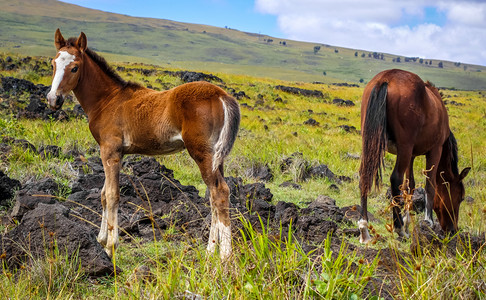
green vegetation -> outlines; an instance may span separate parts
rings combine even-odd
[[[383,191],[371,195],[369,209],[382,223],[373,223],[375,233],[383,237],[367,249],[360,248],[355,237],[346,238],[340,248],[331,248],[330,239],[325,240],[312,252],[305,252],[290,232],[280,232],[277,236],[255,230],[247,223],[242,238],[234,238],[235,259],[229,263],[222,263],[217,256],[206,256],[205,241],[195,240],[172,242],[167,239],[145,243],[122,243],[117,253],[115,265],[124,271],[116,276],[92,280],[85,277],[75,257],[67,258],[52,250],[48,258],[17,270],[0,269],[0,294],[13,298],[51,299],[78,298],[88,299],[179,298],[292,299],[298,298],[353,299],[365,297],[373,278],[380,278],[388,290],[393,290],[396,298],[452,298],[458,295],[468,298],[486,298],[484,250],[474,255],[469,248],[453,257],[440,252],[416,257],[408,256],[410,242],[398,243],[385,227],[391,223],[391,214]],[[244,91],[248,98],[240,99],[242,115],[241,129],[234,148],[226,163],[226,176],[241,176],[247,184],[254,181],[246,175],[246,169],[257,164],[268,164],[273,171],[275,180],[266,184],[274,195],[274,202],[285,201],[304,206],[319,195],[330,195],[341,207],[359,203],[358,176],[359,160],[352,157],[360,154],[360,99],[363,88],[285,81],[224,73],[213,73],[224,80],[226,90]],[[474,235],[485,233],[486,188],[486,108],[484,92],[442,90],[449,112],[451,125],[458,141],[460,169],[471,165],[472,171],[465,181],[467,194],[475,201],[465,201],[461,207],[459,228]],[[57,145],[65,152],[76,148],[89,155],[97,146],[88,129],[87,120],[71,120],[67,122],[18,119],[14,116],[2,114],[0,120],[0,136],[27,140],[36,146]],[[72,159],[66,156],[42,158],[13,144],[12,149],[0,162],[1,170],[24,183],[32,178],[50,177],[66,187],[76,174],[68,167]],[[122,67],[121,77],[163,90],[183,83],[179,78],[163,73],[168,68],[139,64],[117,64]],[[300,174],[307,164],[297,162],[286,172],[279,171],[282,160],[296,152],[301,152],[303,159],[311,164],[326,164],[335,173],[353,179],[339,185],[339,190],[333,189],[328,179],[315,179],[300,181]],[[206,189],[194,162],[186,152],[159,158],[159,161],[175,172],[175,177],[184,184],[196,186],[202,194]],[[36,83],[50,84],[50,74],[38,73],[33,75],[28,64],[24,69],[4,72],[0,75],[28,78]],[[298,96],[277,90],[276,84],[321,91],[324,98]],[[386,273],[380,268],[379,251],[388,251],[394,259],[391,270]],[[426,182],[421,172],[424,167],[424,158],[417,158],[415,167],[417,184]],[[384,179],[388,178],[394,163],[394,156],[387,153]],[[278,186],[286,180],[297,181],[302,187],[302,191]],[[352,100],[356,106],[338,106],[331,103],[334,98]],[[303,125],[310,117],[319,122],[319,126]],[[149,76],[142,75],[141,68],[154,70]],[[168,236],[179,231],[174,227],[165,231]],[[356,130],[345,131],[340,125],[354,126]],[[64,188],[58,196],[65,197],[70,191]],[[413,222],[424,218],[417,214]],[[71,108],[75,103],[69,102],[64,105]],[[32,61],[47,61],[37,58]]]

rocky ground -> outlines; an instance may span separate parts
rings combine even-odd
[[[21,267],[36,257],[43,257],[54,245],[72,255],[77,252],[83,268],[91,276],[110,275],[113,271],[113,264],[96,240],[101,211],[100,194],[104,181],[104,173],[100,158],[95,155],[86,160],[83,153],[74,152],[69,154],[73,159],[70,167],[78,173],[77,179],[70,183],[68,199],[59,199],[55,196],[62,187],[50,178],[23,184],[0,171],[0,206],[4,208],[0,223],[4,229],[0,242],[0,253],[9,268]],[[136,236],[145,241],[153,241],[154,233],[158,239],[168,227],[174,226],[179,232],[168,237],[175,241],[185,239],[198,240],[205,244],[208,238],[211,217],[208,196],[203,197],[195,187],[182,185],[173,175],[173,171],[158,163],[153,157],[130,156],[125,160],[120,180],[121,198],[119,214],[122,241],[129,244]],[[333,198],[324,195],[320,196],[305,207],[281,201],[274,205],[272,192],[264,185],[274,177],[267,165],[247,169],[248,176],[255,179],[255,183],[245,184],[240,177],[226,177],[231,193],[230,199],[233,233],[236,238],[242,234],[243,220],[250,222],[254,229],[260,230],[263,223],[268,232],[278,234],[281,228],[286,232],[291,224],[295,237],[302,245],[305,251],[319,253],[317,246],[331,233],[336,254],[343,239],[350,236],[356,238],[358,234],[356,223],[359,217],[359,206],[337,207]],[[73,117],[85,117],[81,107],[75,106],[73,110],[54,112],[49,110],[43,100],[48,87],[9,77],[2,77],[1,93],[4,100],[1,108],[20,117],[65,119]],[[438,226],[431,228],[419,223],[413,230],[411,253],[402,253],[397,257],[417,254],[427,249],[434,251],[441,249],[454,255],[456,248],[464,247],[461,241],[469,239],[476,252],[484,242],[484,237],[465,234],[458,235],[448,243],[443,243],[445,235]],[[372,261],[378,254],[380,259],[379,269],[383,277],[373,279],[368,290],[385,286],[382,280],[395,271],[397,255],[389,249],[358,248],[349,243],[348,251],[356,250]],[[4,137],[0,144],[1,155],[5,155],[14,143],[41,155],[59,156],[63,150],[56,146],[49,146],[39,149],[27,141]],[[326,165],[311,166],[304,160],[304,164],[308,164],[300,179],[320,177],[327,177],[338,190],[342,182],[352,179],[334,174]],[[297,159],[303,161],[302,154],[296,153],[282,160],[281,169],[282,173]],[[414,207],[418,210],[423,208],[423,191],[417,190]],[[24,107],[14,107],[9,99],[17,99],[23,95],[25,99]],[[294,182],[284,182],[281,186],[299,189],[300,185]],[[338,105],[355,105],[340,99],[333,101]],[[306,93],[300,90],[295,93]],[[371,217],[376,222],[381,222]]]

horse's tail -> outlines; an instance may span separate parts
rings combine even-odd
[[[240,121],[240,110],[238,102],[232,97],[228,95],[226,95],[220,98],[222,102],[223,106],[224,116],[224,123],[217,141],[214,147],[213,162],[212,168],[215,172],[223,162],[224,158],[229,154],[232,148],[236,138],[238,132]]]
[[[360,176],[360,183],[361,193],[367,194],[370,190],[374,180],[375,187],[379,188],[381,184],[382,170],[384,162],[384,154],[386,149],[387,137],[386,111],[387,85],[385,81],[384,83],[375,85],[371,93],[368,103],[364,122],[362,130],[362,146],[361,163],[359,172]]]

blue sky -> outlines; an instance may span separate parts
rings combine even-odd
[[[478,0],[293,0],[184,0],[161,1],[151,0],[146,1],[114,0],[64,0],[68,2],[90,8],[133,16],[158,18],[184,22],[211,25],[221,27],[225,26],[243,31],[265,34],[275,37],[297,40],[414,57],[441,59],[459,62],[486,65],[486,1]]]
[[[277,20],[277,16],[265,13],[259,13],[255,8],[254,1],[208,0],[190,0],[186,1],[182,0],[163,1],[151,0],[144,1],[116,0],[62,0],[65,2],[96,9],[139,17],[147,17],[165,19],[182,22],[210,25],[221,27],[227,26],[231,28],[254,33],[261,33],[276,37],[283,37],[278,27]]]

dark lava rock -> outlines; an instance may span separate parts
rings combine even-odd
[[[30,151],[35,154],[37,154],[38,153],[36,147],[32,144],[26,140],[22,139],[14,139],[10,140],[5,141],[7,142],[22,147],[22,149],[26,151]]]
[[[350,100],[346,100],[338,98],[336,98],[332,100],[333,104],[335,104],[339,106],[355,106],[354,102],[353,102]]]
[[[281,85],[277,85],[275,88],[282,91],[293,94],[301,95],[306,96],[310,96],[319,98],[323,98],[324,96],[322,92],[317,90],[310,90],[293,87],[285,86]]]
[[[410,247],[412,254],[416,255],[423,254],[425,250],[432,252],[439,250],[444,246],[442,242],[445,236],[443,231],[441,229],[439,224],[435,223],[433,227],[430,227],[425,221],[421,221],[418,225],[413,228],[412,237],[412,241]]]
[[[56,202],[55,198],[48,194],[44,192],[38,191],[33,192],[31,191],[22,190],[17,193],[15,203],[10,213],[11,218],[18,221],[21,221],[24,215],[28,212],[36,208],[40,203],[49,204],[53,204]]]
[[[270,203],[273,197],[273,195],[270,190],[262,183],[243,184],[243,180],[239,177],[226,177],[225,180],[229,187],[230,191],[230,206],[234,209],[243,214],[256,214],[264,219],[273,218],[275,207]],[[209,191],[206,191],[205,199],[209,199]]]
[[[425,207],[426,203],[425,198],[426,200],[426,193],[424,188],[420,187],[419,188],[415,188],[412,198],[413,203],[413,207],[412,205],[414,211],[420,213],[425,211]]]
[[[268,182],[273,180],[273,175],[272,171],[268,165],[266,164],[257,164],[246,170],[246,175],[260,181]]]
[[[329,187],[329,189],[333,191],[338,192],[340,191],[339,187],[335,184],[331,184]]]
[[[458,101],[452,100],[445,100],[444,103],[446,105],[462,106],[466,105],[465,104],[457,102]]]
[[[320,195],[314,201],[310,203],[308,207],[301,210],[301,214],[305,214],[312,215],[318,218],[325,220],[332,220],[336,222],[346,222],[348,221],[344,218],[344,214],[340,208],[335,205],[335,200],[330,197]]]
[[[240,100],[244,98],[249,99],[251,98],[249,97],[248,97],[244,91],[238,91],[238,93],[235,89],[231,88],[228,88],[228,92],[234,97],[238,100]]]
[[[48,145],[44,146],[41,146],[39,149],[39,154],[41,157],[42,158],[55,157],[59,157],[61,153],[61,149],[59,146],[53,145]]]
[[[58,193],[60,187],[52,180],[46,179],[41,182],[29,183],[18,193],[16,203],[11,215],[20,221],[20,225],[3,236],[3,246],[13,265],[21,265],[25,259],[25,253],[13,254],[12,237],[21,242],[15,245],[33,243],[31,247],[37,249],[35,253],[40,253],[39,249],[50,246],[50,237],[55,238],[62,237],[69,246],[59,243],[63,247],[69,251],[74,248],[101,256],[105,253],[95,240],[101,218],[101,192],[104,182],[104,176],[101,160],[96,157],[87,159],[79,155],[71,165],[80,174],[71,187],[72,192],[62,206],[57,199],[46,194]],[[145,241],[162,238],[173,240],[186,239],[194,239],[206,241],[209,235],[211,216],[208,190],[205,198],[201,198],[196,188],[192,186],[185,186],[173,177],[173,171],[166,168],[150,157],[128,156],[123,165],[123,169],[129,172],[120,174],[120,185],[121,193],[118,213],[121,239],[128,243],[135,237],[140,237]],[[273,195],[263,182],[244,184],[240,177],[225,177],[230,190],[230,212],[232,219],[232,230],[235,235],[246,234],[244,223],[249,222],[255,230],[261,230],[263,226],[274,235],[283,232],[291,227],[296,237],[304,243],[322,243],[329,233],[335,233],[339,224],[346,221],[344,214],[330,197],[319,197],[307,207],[300,209],[296,204],[280,202],[276,206],[271,203]],[[50,218],[48,222],[39,220],[40,214],[35,223],[30,215],[39,210],[50,206],[51,216],[45,212],[41,215]],[[82,265],[92,274],[111,273],[113,266],[104,267],[100,270],[94,270],[89,266]],[[69,231],[77,232],[77,226],[84,236],[70,239]],[[170,235],[162,231],[173,226],[179,230],[177,234]],[[22,234],[33,231],[34,237],[29,240]],[[40,241],[37,237],[41,232],[49,239]],[[21,224],[38,228],[23,228]],[[94,241],[96,248],[89,245]],[[297,155],[291,158],[297,161]],[[97,267],[105,263],[96,263]],[[294,164],[291,160],[286,163]]]
[[[6,201],[10,199],[14,196],[15,191],[21,187],[21,185],[19,181],[15,179],[13,179],[9,177],[0,170],[0,206],[4,206],[8,203]]]
[[[345,217],[347,219],[354,223],[358,222],[361,217],[361,206],[359,205],[354,205],[350,206],[342,207],[341,210]],[[373,214],[368,211],[368,218],[369,222],[381,223],[381,221],[375,218]]]
[[[111,260],[96,239],[95,235],[83,225],[73,221],[68,208],[58,203],[54,204],[49,204],[39,203],[35,209],[27,212],[19,225],[2,236],[1,250],[6,256],[6,260],[8,267],[19,267],[31,261],[31,259],[41,259],[45,257],[46,253],[52,253],[56,246],[60,254],[64,254],[71,258],[77,256],[84,271],[91,276],[100,276],[113,273],[114,267]]]
[[[295,224],[299,217],[299,207],[295,204],[282,201],[279,201],[276,206],[275,209],[275,220],[280,223],[283,227],[287,227],[291,224],[289,223]]]
[[[321,164],[322,165],[315,166],[310,168],[309,172],[309,176],[311,177],[324,178],[328,178],[329,180],[334,181],[338,183],[341,183],[341,179],[330,170],[327,165]]]
[[[65,188],[64,186],[56,182],[51,178],[44,178],[37,181],[32,181],[25,183],[21,191],[18,192],[20,192],[24,191],[29,193],[31,194],[39,192],[44,192],[42,193],[53,195],[58,194],[59,190]]]
[[[292,165],[297,163],[302,165],[307,169],[310,165],[310,163],[303,158],[303,154],[300,152],[294,152],[289,156],[284,158],[280,164],[280,170],[283,172],[289,170]]]
[[[303,125],[319,126],[320,124],[319,122],[312,118],[310,118],[302,124],[305,124]]]
[[[27,80],[6,76],[8,77],[1,77],[1,83],[2,87],[1,90],[2,94],[5,94],[13,96],[18,96],[26,92],[32,95],[43,96],[47,93],[50,88],[49,86],[45,86],[41,84],[37,85]]]
[[[295,231],[298,236],[302,239],[307,242],[321,242],[327,238],[328,234],[332,234],[336,232],[338,226],[335,222],[327,220],[322,219],[318,216],[307,214],[299,216],[295,226]]]
[[[164,71],[163,73],[169,74],[169,75],[178,77],[185,82],[206,81],[211,82],[209,81],[214,81],[218,82],[223,83],[222,79],[212,74],[207,74],[199,72],[185,71],[175,71],[177,72],[169,71]]]
[[[342,82],[338,83],[331,83],[330,85],[338,86],[351,87],[359,87],[359,85],[357,84],[352,84],[345,82]]]
[[[360,132],[356,129],[356,127],[348,125],[341,125],[338,127],[342,129],[346,132],[351,133],[356,133]]]
[[[295,189],[301,190],[302,188],[302,186],[296,183],[294,183],[290,181],[286,181],[284,182],[278,186],[281,187],[289,187]]]
[[[42,114],[47,108],[47,104],[43,101],[42,100],[37,98],[32,98],[28,106],[26,107],[26,111],[27,111],[34,114]]]
[[[412,197],[412,210],[418,213],[424,212],[426,203],[425,204],[426,194],[425,189],[421,187],[419,187],[414,189]],[[386,194],[386,198],[390,201],[392,197],[391,196],[391,190],[392,189],[388,188]],[[400,198],[400,204],[403,205],[401,198]]]
[[[451,257],[455,257],[458,252],[464,255],[475,255],[477,252],[482,250],[486,241],[484,233],[478,236],[465,232],[466,233],[461,232],[452,236],[445,233],[437,222],[434,223],[434,226],[430,227],[427,222],[422,220],[413,228],[412,237],[412,241],[410,247],[412,254],[417,255],[422,255],[426,253],[433,255],[437,252],[444,252]]]
[[[75,104],[72,110],[73,111],[69,111],[74,117],[79,118],[87,118],[87,116],[80,104]]]

